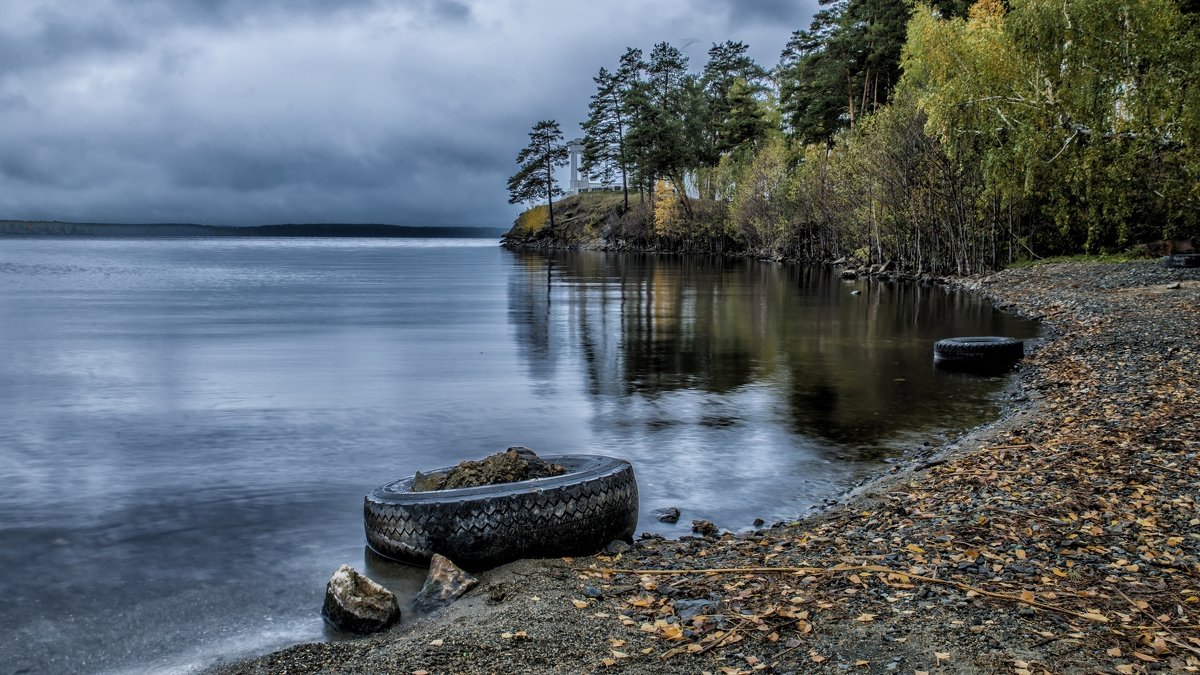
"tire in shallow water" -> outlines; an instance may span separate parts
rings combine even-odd
[[[563,475],[504,484],[423,492],[411,492],[412,477],[393,481],[373,490],[364,500],[364,519],[368,547],[387,558],[424,566],[435,552],[445,556],[468,571],[485,569],[518,559],[591,554],[615,539],[631,541],[638,518],[638,490],[631,463],[616,458],[592,455],[544,456],[545,461],[562,465],[569,470]],[[449,472],[449,466],[430,473]]]
[[[934,347],[934,364],[941,368],[989,373],[1002,372],[1011,368],[1024,354],[1024,345],[1022,340],[1004,337],[985,336],[981,337],[971,337],[949,338],[938,341]]]
[[[1166,256],[1162,260],[1162,265],[1167,268],[1200,268],[1200,254],[1175,254]]]

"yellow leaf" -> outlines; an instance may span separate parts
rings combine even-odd
[[[588,602],[576,599],[572,599],[571,601],[574,606],[578,609],[584,609],[590,606]]]
[[[921,547],[914,543],[912,544],[908,544],[906,547],[907,550],[913,553],[922,554],[926,551]]]
[[[514,637],[512,632],[504,632],[499,636],[503,639],[511,639]]]
[[[877,615],[874,614],[864,613],[854,619],[859,622],[870,622],[874,620]]]
[[[641,653],[647,655],[652,654],[654,650],[652,647],[648,647],[641,650]]]
[[[659,633],[664,639],[671,640],[683,639],[683,630],[678,624],[672,624],[659,629]]]
[[[1026,560],[1027,555],[1024,549],[1017,549],[1015,553],[1016,557],[1021,560]]]
[[[1023,590],[1020,594],[1021,600],[1027,603],[1035,602],[1035,597],[1034,593],[1028,590]]]

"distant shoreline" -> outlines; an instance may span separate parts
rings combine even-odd
[[[98,237],[361,237],[384,238],[499,238],[508,228],[489,228],[438,226],[416,227],[378,224],[279,224],[239,227],[176,223],[148,224],[84,223],[45,221],[0,220],[0,236],[75,236]]]

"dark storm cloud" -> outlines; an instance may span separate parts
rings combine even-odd
[[[710,44],[732,38],[750,43],[753,55],[770,66],[792,30],[807,23],[812,3],[659,0],[648,13],[642,3],[618,2],[599,7],[538,0],[341,0],[244,0],[124,1],[10,0],[0,5],[0,217],[100,221],[184,221],[242,224],[269,222],[385,222],[504,226],[514,215],[503,186],[531,124],[541,119],[559,119],[568,137],[577,136],[597,68],[612,65],[628,45],[646,48],[663,39],[683,47],[698,69]]]
[[[773,24],[794,29],[803,28],[812,14],[814,2],[798,2],[794,0],[745,0],[741,2],[729,2],[725,0],[699,0],[697,7],[699,11],[721,13],[725,15],[733,26],[758,23]]]

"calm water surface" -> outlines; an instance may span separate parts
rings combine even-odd
[[[0,598],[0,672],[179,672],[301,641],[333,639],[318,616],[325,581],[340,563],[354,563],[407,595],[419,588],[420,573],[363,559],[362,495],[386,480],[522,444],[544,453],[598,452],[632,460],[643,495],[641,529],[683,535],[687,527],[658,524],[651,511],[668,505],[734,530],[800,514],[881,468],[898,453],[993,417],[1004,380],[943,374],[931,369],[931,345],[940,336],[983,334],[1033,336],[1037,328],[967,296],[915,285],[840,281],[826,270],[721,259],[592,254],[542,255],[502,251],[491,240],[0,239]]]

